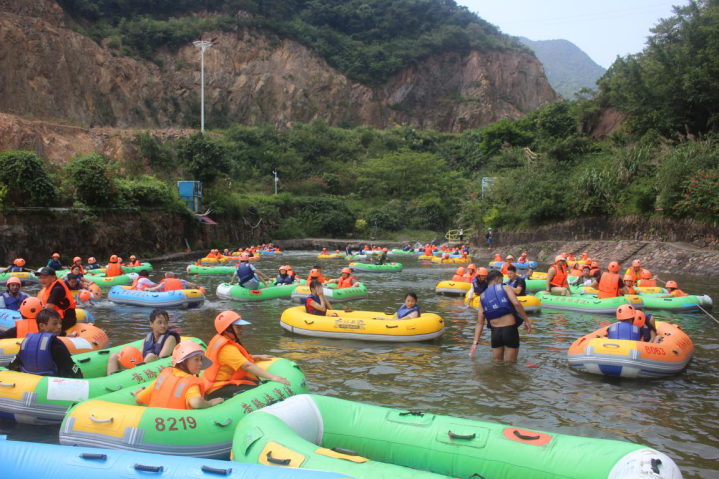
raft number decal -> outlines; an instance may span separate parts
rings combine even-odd
[[[168,423],[169,427],[165,426],[165,419],[159,417],[155,419],[155,427],[157,431],[165,431],[166,429],[169,431],[178,431],[179,429],[177,426],[178,423],[182,423],[183,430],[191,429],[195,429],[197,426],[197,421],[191,416],[186,417],[181,417],[177,418],[173,417],[168,417],[166,420]]]
[[[666,352],[661,348],[649,346],[645,346],[645,349],[647,353],[651,354],[662,355],[666,355]]]

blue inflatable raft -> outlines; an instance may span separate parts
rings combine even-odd
[[[5,309],[0,309],[0,331],[5,331],[8,329],[15,327],[15,322],[21,320],[22,316],[19,312]],[[81,309],[76,309],[77,322],[82,323],[95,323],[94,318],[87,310]]]
[[[515,262],[511,263],[519,270],[524,270],[530,268],[537,269],[537,262],[533,261],[531,262],[523,263]],[[505,262],[490,262],[489,265],[490,269],[501,269]]]
[[[24,442],[8,441],[5,436],[0,436],[0,462],[3,472],[2,477],[10,479],[26,478],[79,479],[144,479],[149,478],[178,479],[226,478],[233,479],[348,479],[346,475],[292,468],[257,465],[216,460],[142,453],[128,451],[65,446]]]
[[[152,308],[183,309],[194,308],[201,306],[204,303],[205,297],[201,290],[192,289],[163,292],[153,292],[133,290],[125,286],[113,286],[108,293],[108,299],[114,303],[124,305]]]

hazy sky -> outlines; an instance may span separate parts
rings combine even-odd
[[[687,5],[689,0],[604,0],[596,3],[578,0],[457,0],[458,4],[466,6],[481,17],[499,27],[505,33],[516,36],[523,36],[533,40],[565,39],[571,41],[587,53],[596,62],[606,68],[610,66],[618,55],[641,52],[652,27],[662,18],[666,18],[672,15],[672,5]]]

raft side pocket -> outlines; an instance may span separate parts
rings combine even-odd
[[[264,436],[263,431],[259,427],[255,427],[244,436],[243,441],[245,448],[244,452],[247,456],[252,445]]]
[[[301,467],[305,460],[305,456],[270,440],[265,446],[259,456],[259,463],[264,465],[277,466],[279,465],[288,467],[297,468]]]

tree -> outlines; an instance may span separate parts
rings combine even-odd
[[[47,161],[36,154],[28,151],[5,151],[0,154],[0,187],[5,186],[7,191],[4,203],[22,206],[50,206],[55,204],[58,198],[58,191],[55,183],[46,170]]]
[[[188,173],[196,180],[209,184],[213,183],[216,179],[227,174],[231,166],[228,155],[225,148],[218,142],[208,137],[198,133],[181,143],[178,149],[178,158]]]
[[[116,188],[108,170],[108,159],[100,154],[93,154],[76,157],[68,163],[64,170],[66,183],[73,192],[75,198],[88,206],[97,207],[109,206],[116,203]]]

